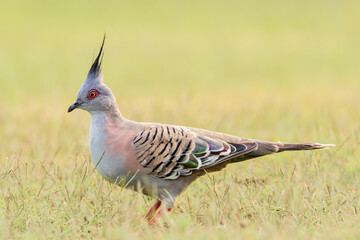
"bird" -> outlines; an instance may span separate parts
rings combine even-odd
[[[88,111],[91,116],[89,135],[89,149],[91,160],[95,167],[102,177],[114,184],[118,184],[126,182],[123,186],[143,193],[156,199],[155,203],[150,208],[145,216],[150,223],[154,222],[166,212],[171,210],[177,197],[195,180],[204,174],[221,170],[229,164],[240,162],[262,156],[285,151],[322,149],[335,146],[331,144],[309,143],[291,143],[271,142],[235,136],[197,128],[156,123],[137,122],[124,118],[119,110],[113,93],[103,82],[101,67],[105,37],[104,36],[99,53],[93,62],[85,80],[79,90],[75,101],[68,109],[68,113],[78,108]]]

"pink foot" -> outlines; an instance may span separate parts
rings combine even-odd
[[[158,219],[162,217],[164,213],[164,209],[161,209],[151,220],[147,220],[149,221],[149,224],[154,224],[157,220]],[[165,209],[169,212],[171,211],[171,207],[170,209]]]
[[[149,209],[145,217],[149,222],[153,219],[153,216],[159,208],[161,206],[162,202],[159,200],[157,200]]]

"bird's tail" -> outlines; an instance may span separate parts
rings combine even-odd
[[[329,144],[311,143],[275,143],[275,144],[278,148],[278,152],[287,151],[307,150],[324,149],[332,147],[336,147],[335,146],[334,144]]]
[[[270,154],[286,151],[311,150],[322,149],[324,149],[336,146],[334,144],[330,144],[310,143],[291,143],[271,142],[256,140],[255,140],[258,146],[257,149],[245,155],[246,156],[242,159],[244,160],[258,157]]]

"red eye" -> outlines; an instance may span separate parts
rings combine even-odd
[[[99,94],[99,92],[97,90],[93,89],[89,91],[88,94],[87,98],[91,100],[98,96]]]

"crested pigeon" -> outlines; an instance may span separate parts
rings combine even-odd
[[[93,63],[87,76],[78,93],[76,101],[68,109],[68,113],[77,108],[88,111],[91,115],[91,121],[89,137],[89,147],[91,159],[97,170],[105,179],[113,183],[118,183],[124,179],[131,179],[126,183],[126,187],[141,191],[145,194],[156,198],[157,200],[150,208],[145,218],[151,222],[163,214],[164,209],[170,211],[174,203],[175,198],[187,188],[194,180],[208,172],[218,171],[230,163],[239,162],[266,155],[284,151],[322,149],[332,146],[332,144],[306,143],[290,143],[270,142],[234,136],[196,128],[154,123],[142,123],[129,120],[123,117],[118,109],[116,101],[112,91],[102,82],[101,65],[105,36],[99,52]],[[158,210],[162,204],[166,207]]]

